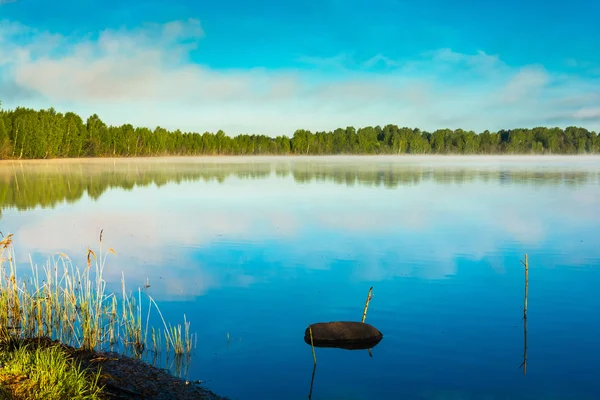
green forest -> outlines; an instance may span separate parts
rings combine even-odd
[[[512,129],[495,132],[486,131],[478,133],[461,129],[442,129],[431,132],[394,125],[356,128],[352,127],[341,128],[327,132],[313,132],[302,129],[296,130],[291,137],[283,135],[275,137],[243,134],[232,137],[221,131],[214,133],[196,133],[171,131],[157,126],[154,130],[144,127],[135,127],[130,124],[118,126],[106,125],[96,113],[85,120],[73,112],[61,113],[52,108],[39,110],[18,107],[13,110],[0,110],[0,159],[34,159],[96,157],[126,157],[180,155],[289,155],[378,154],[587,154],[600,152],[600,135],[580,127],[569,127],[565,129],[554,127],[538,127],[530,129]]]

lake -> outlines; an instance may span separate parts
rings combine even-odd
[[[197,347],[184,375],[190,380],[205,380],[205,387],[232,399],[307,399],[312,386],[312,399],[599,399],[600,395],[600,157],[390,157],[181,158],[0,162],[0,232],[13,233],[17,260],[24,270],[30,270],[30,258],[40,265],[57,252],[67,253],[75,264],[85,266],[87,246],[96,250],[101,229],[104,249],[115,248],[117,256],[108,256],[105,274],[110,290],[119,291],[122,271],[131,291],[145,284],[168,321],[181,324],[184,313],[197,337]],[[383,332],[383,340],[370,351],[316,348],[317,367],[314,374],[311,347],[302,340],[308,324],[327,320],[360,320],[370,286],[374,295],[365,320]],[[524,326],[525,253],[529,258],[527,330]],[[526,344],[526,375],[523,365]]]

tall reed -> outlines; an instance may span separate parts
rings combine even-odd
[[[8,235],[0,240],[0,337],[25,338],[49,337],[69,345],[89,350],[99,350],[107,345],[114,346],[132,347],[137,351],[151,348],[154,353],[161,351],[161,332],[153,327],[151,336],[152,346],[147,345],[150,315],[153,305],[162,320],[167,352],[172,349],[176,354],[190,354],[196,345],[189,331],[190,324],[184,316],[184,323],[174,326],[167,324],[158,306],[152,297],[146,294],[148,305],[145,328],[143,324],[142,290],[138,288],[137,297],[126,290],[124,273],[122,277],[120,297],[107,291],[103,274],[109,253],[116,256],[115,250],[110,248],[103,254],[101,233],[98,254],[91,249],[87,249],[87,265],[83,270],[74,266],[67,255],[58,253],[51,257],[41,269],[30,260],[31,272],[30,276],[19,278],[13,243],[13,235]]]

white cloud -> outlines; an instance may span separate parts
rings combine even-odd
[[[544,89],[550,79],[547,72],[542,67],[528,67],[522,69],[512,77],[506,86],[503,95],[503,99],[508,103],[516,103],[525,98],[529,99],[530,97],[538,98],[540,90]]]
[[[574,113],[574,117],[580,119],[584,119],[582,120],[588,119],[592,120],[597,119],[595,120],[600,119],[600,107],[591,107],[587,108],[583,108],[578,110]]]
[[[402,64],[389,58],[381,54],[377,54],[369,59],[367,61],[363,62],[363,67],[367,68],[371,68],[379,64],[382,64],[387,67],[395,67],[400,65]]]
[[[500,68],[505,65],[501,61],[498,55],[489,55],[480,50],[474,55],[455,52],[448,48],[444,48],[430,53],[434,60],[444,63],[459,64],[479,69],[484,71],[488,71]]]
[[[300,224],[296,217],[282,211],[272,210],[269,202],[261,201],[259,191],[253,194],[258,198],[251,204],[245,203],[254,196],[231,197],[224,186],[204,184],[207,188],[215,190],[208,193],[189,192],[184,188],[177,194],[169,192],[180,200],[177,210],[163,207],[172,198],[161,198],[154,187],[137,188],[137,196],[129,202],[123,202],[121,189],[106,193],[96,202],[90,204],[86,198],[75,205],[59,205],[49,213],[37,210],[21,216],[18,223],[14,224],[11,216],[14,211],[8,211],[2,221],[5,227],[18,226],[10,232],[15,235],[15,245],[18,262],[26,266],[32,253],[35,264],[42,265],[49,256],[61,252],[69,256],[75,265],[84,266],[88,247],[99,253],[99,230],[104,229],[103,245],[104,253],[110,248],[116,249],[117,257],[109,253],[104,278],[113,285],[118,285],[123,271],[129,289],[135,289],[149,278],[151,284],[160,284],[159,299],[173,295],[182,296],[199,296],[212,289],[224,286],[246,286],[252,283],[252,278],[238,271],[230,272],[238,266],[210,265],[211,260],[206,263],[193,259],[193,253],[222,240],[239,243],[287,238],[288,240],[296,235]],[[144,208],[139,210],[140,199],[146,199]],[[120,205],[120,211],[115,212],[115,197]],[[194,279],[189,281],[189,271],[193,269]],[[195,222],[190,224],[191,213]],[[226,206],[222,210],[217,205]]]
[[[464,55],[447,48],[424,53],[418,60],[393,60],[381,54],[359,61],[347,54],[323,58],[304,56],[297,60],[304,68],[308,63],[315,68],[272,70],[260,68],[240,69],[218,69],[191,61],[190,54],[201,40],[209,40],[198,20],[186,20],[162,24],[148,24],[136,29],[107,30],[82,38],[63,36],[50,32],[42,32],[11,21],[0,22],[0,93],[5,107],[28,106],[38,108],[54,106],[59,111],[75,111],[85,117],[96,112],[109,124],[129,123],[152,127],[157,125],[201,132],[223,129],[232,134],[243,132],[291,135],[295,129],[306,128],[314,130],[393,123],[430,130],[446,127],[480,130],[553,124],[586,126],[591,129],[599,129],[600,117],[595,109],[600,88],[600,79],[554,74],[537,65],[513,67],[502,61],[499,55],[490,55],[483,51]]]

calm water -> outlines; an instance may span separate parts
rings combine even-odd
[[[347,158],[237,158],[132,160],[77,162],[0,163],[0,231],[13,233],[19,263],[29,269],[29,257],[40,264],[57,251],[66,252],[78,265],[84,265],[87,246],[97,247],[99,230],[104,229],[105,246],[115,248],[119,255],[108,260],[105,277],[118,289],[122,270],[131,290],[149,281],[149,293],[157,300],[168,321],[182,322],[184,312],[198,335],[198,347],[187,372],[189,379],[202,379],[211,390],[234,399],[307,399],[313,370],[311,348],[303,342],[304,329],[313,321],[360,320],[369,286],[375,287],[366,320],[384,332],[384,339],[371,352],[319,348],[311,399],[600,399],[600,158]],[[522,368],[525,335],[522,318],[525,252],[530,260],[527,332],[527,375]]]

